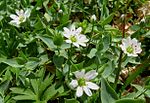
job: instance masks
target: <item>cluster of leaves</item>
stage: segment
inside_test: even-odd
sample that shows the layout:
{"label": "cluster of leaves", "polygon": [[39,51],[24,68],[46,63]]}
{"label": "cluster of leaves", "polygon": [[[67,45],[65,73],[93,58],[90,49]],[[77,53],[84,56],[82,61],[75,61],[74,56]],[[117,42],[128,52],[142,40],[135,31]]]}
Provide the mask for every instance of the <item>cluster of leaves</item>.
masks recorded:
{"label": "cluster of leaves", "polygon": [[[146,101],[150,101],[150,78],[145,73],[149,70],[150,52],[149,48],[150,28],[150,16],[144,14],[139,17],[136,13],[139,8],[145,3],[149,3],[145,0],[73,0],[1,0],[0,3],[0,103],[60,103],[80,103],[123,103],[137,103],[135,102],[143,103]],[[73,72],[78,71],[84,69],[89,72],[89,70],[97,70],[98,75],[95,81],[99,86],[101,90],[95,91],[91,97],[84,95],[80,98],[75,98],[74,91],[70,89],[69,85]],[[137,58],[124,55],[120,63],[119,64],[121,50],[119,45],[123,37],[130,35],[129,30],[134,31],[131,36],[140,40],[142,47],[142,53]],[[86,47],[81,47],[77,48],[71,45],[66,43],[63,34],[63,27],[67,27],[73,23],[76,27],[82,27],[82,34],[86,35],[89,40]],[[10,15],[15,14],[15,10],[26,9],[31,9],[30,17],[24,22],[20,24],[20,27],[15,27],[9,23],[11,20]],[[136,67],[128,72],[127,75],[118,80],[117,84],[114,84],[119,65],[120,64],[123,71],[129,68]],[[94,14],[98,17],[96,21],[93,21],[89,18]],[[139,82],[134,81],[137,77],[141,78],[144,74],[144,79]],[[140,21],[143,17],[145,21]],[[125,17],[121,15],[125,13]],[[141,15],[143,12],[141,9]]]}

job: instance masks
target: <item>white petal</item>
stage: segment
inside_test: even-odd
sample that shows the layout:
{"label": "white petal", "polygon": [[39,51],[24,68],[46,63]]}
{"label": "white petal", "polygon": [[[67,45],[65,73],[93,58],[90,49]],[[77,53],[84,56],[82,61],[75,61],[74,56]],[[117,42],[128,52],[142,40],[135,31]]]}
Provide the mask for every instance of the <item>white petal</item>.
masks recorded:
{"label": "white petal", "polygon": [[142,51],[141,47],[141,43],[137,43],[137,45],[135,47],[135,52],[137,53],[141,53]]}
{"label": "white petal", "polygon": [[93,95],[92,94],[91,90],[86,86],[83,86],[83,89],[85,93],[89,96]]}
{"label": "white petal", "polygon": [[25,12],[21,9],[19,13],[21,14],[19,15],[23,15],[24,13]]}
{"label": "white petal", "polygon": [[97,70],[92,70],[88,72],[85,74],[85,79],[88,80],[94,79],[98,74],[96,71]]}
{"label": "white petal", "polygon": [[66,38],[70,38],[71,34],[70,30],[68,28],[64,27],[63,30],[64,28],[64,33],[63,34]]}
{"label": "white petal", "polygon": [[24,15],[24,12],[21,8],[20,12],[19,10],[16,10],[16,14],[19,16],[20,15]]}
{"label": "white petal", "polygon": [[136,38],[133,38],[132,41],[133,44],[136,45],[137,45],[138,42]]}
{"label": "white petal", "polygon": [[74,72],[76,78],[80,78],[84,77],[85,73],[85,70],[81,70],[83,71],[78,71]]}
{"label": "white petal", "polygon": [[86,82],[88,88],[95,90],[98,90],[99,88],[99,86],[94,83],[90,82]]}
{"label": "white petal", "polygon": [[78,86],[76,91],[76,95],[77,97],[81,97],[83,94],[83,88],[79,86]]}
{"label": "white petal", "polygon": [[120,46],[123,52],[124,51],[125,52],[126,51],[126,47],[124,45],[120,45]]}
{"label": "white petal", "polygon": [[67,28],[65,27],[63,28],[66,33],[69,33],[71,31]]}
{"label": "white petal", "polygon": [[15,26],[18,27],[19,27],[18,21],[17,23],[15,20],[11,20],[13,21],[10,21],[10,24]]}
{"label": "white petal", "polygon": [[84,43],[80,43],[82,42],[78,43],[80,45],[84,47],[86,47],[86,44]]}
{"label": "white petal", "polygon": [[24,16],[28,18],[29,16],[30,18],[31,10],[31,9],[27,9],[24,14],[26,15]]}
{"label": "white petal", "polygon": [[78,81],[76,80],[72,80],[70,84],[69,84],[72,89],[73,87],[73,89],[77,87],[78,85]]}
{"label": "white petal", "polygon": [[132,44],[130,42],[129,40],[130,38],[127,40],[128,39],[123,39],[122,41],[122,45],[126,47],[127,47]]}
{"label": "white petal", "polygon": [[82,29],[80,26],[76,31],[77,35],[81,33]]}
{"label": "white petal", "polygon": [[72,41],[68,39],[67,41],[66,39],[66,43],[72,43]]}
{"label": "white petal", "polygon": [[131,44],[131,37],[129,35],[126,40],[127,43]]}
{"label": "white petal", "polygon": [[75,25],[71,25],[70,29],[71,31],[75,31]]}
{"label": "white petal", "polygon": [[132,53],[128,53],[127,51],[127,55],[130,56],[137,57],[138,56],[135,52],[134,54]]}
{"label": "white petal", "polygon": [[75,42],[72,44],[79,48],[79,43]]}
{"label": "white petal", "polygon": [[16,10],[16,14],[19,15],[20,15],[20,11],[18,10]]}
{"label": "white petal", "polygon": [[18,16],[13,14],[11,14],[10,17],[15,20],[19,17]]}
{"label": "white petal", "polygon": [[64,35],[63,33],[64,37],[68,38],[69,39],[71,35],[70,33],[64,33]]}
{"label": "white petal", "polygon": [[81,42],[88,42],[88,40],[85,35],[80,34],[78,37],[78,38],[80,41]]}
{"label": "white petal", "polygon": [[92,21],[96,21],[96,15],[92,15],[91,18]]}

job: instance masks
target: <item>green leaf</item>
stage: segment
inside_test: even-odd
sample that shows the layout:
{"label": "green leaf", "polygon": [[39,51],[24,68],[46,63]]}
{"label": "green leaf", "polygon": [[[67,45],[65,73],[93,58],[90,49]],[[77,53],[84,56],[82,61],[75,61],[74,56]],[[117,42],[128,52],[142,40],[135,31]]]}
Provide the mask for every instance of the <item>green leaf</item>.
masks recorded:
{"label": "green leaf", "polygon": [[34,93],[29,89],[21,88],[17,87],[13,87],[9,89],[13,92],[11,93],[17,94],[21,94],[30,95],[34,95]]}
{"label": "green leaf", "polygon": [[80,103],[80,102],[73,98],[74,99],[65,99],[65,103]]}
{"label": "green leaf", "polygon": [[124,84],[121,89],[122,90],[124,90],[134,79],[135,81],[135,79],[145,68],[149,66],[149,62],[150,58],[147,59],[141,63],[141,64],[136,67],[136,71],[134,72],[130,75],[129,76],[126,80]]}
{"label": "green leaf", "polygon": [[4,101],[2,97],[0,95],[0,103],[4,103]]}
{"label": "green leaf", "polygon": [[50,76],[51,75],[47,75],[43,82],[40,84],[39,89],[39,95],[42,96],[44,91],[51,85],[53,81],[54,75]]}
{"label": "green leaf", "polygon": [[108,63],[103,64],[98,70],[99,75],[100,74],[104,72],[103,71],[105,70],[106,67],[107,69]]}
{"label": "green leaf", "polygon": [[39,81],[35,79],[31,79],[31,83],[33,90],[34,88],[34,92],[37,96],[39,92],[39,86],[40,82]]}
{"label": "green leaf", "polygon": [[16,95],[18,96],[14,96],[13,99],[18,100],[36,100],[30,95]]}
{"label": "green leaf", "polygon": [[146,102],[142,99],[133,99],[123,98],[125,99],[120,99],[115,102],[116,103],[144,103]]}
{"label": "green leaf", "polygon": [[37,38],[41,39],[48,47],[50,50],[54,50],[56,47],[54,44],[52,39],[48,37],[40,36],[38,34]]}
{"label": "green leaf", "polygon": [[100,22],[99,24],[103,26],[111,22],[114,16],[114,13],[111,13],[108,17],[101,21]]}
{"label": "green leaf", "polygon": [[94,57],[97,51],[98,50],[94,48],[93,47],[88,55],[87,55],[90,59]]}
{"label": "green leaf", "polygon": [[45,13],[44,16],[48,23],[51,19],[51,16],[49,14]]}
{"label": "green leaf", "polygon": [[4,94],[5,92],[9,87],[9,85],[10,81],[3,81],[5,82],[1,82],[0,85],[0,92]]}
{"label": "green leaf", "polygon": [[105,68],[102,74],[103,77],[106,78],[110,75],[111,75],[114,70],[115,70],[115,66],[113,61],[108,61],[106,66],[105,67]]}
{"label": "green leaf", "polygon": [[101,97],[102,103],[114,103],[116,99],[117,101],[118,98],[117,93],[115,91],[108,83],[103,77],[101,80]]}
{"label": "green leaf", "polygon": [[1,61],[2,62],[9,65],[10,66],[17,68],[19,68],[23,67],[23,65],[19,65],[17,61],[14,59],[8,59]]}
{"label": "green leaf", "polygon": [[30,58],[29,60],[25,65],[26,68],[29,69],[34,69],[38,66],[39,62],[39,59],[35,58]]}
{"label": "green leaf", "polygon": [[69,20],[70,15],[67,13],[63,15],[60,21],[62,25],[63,24],[64,24],[68,22]]}
{"label": "green leaf", "polygon": [[62,56],[54,55],[53,57],[53,61],[55,65],[59,68],[61,68],[64,61],[64,58]]}
{"label": "green leaf", "polygon": [[144,33],[144,37],[150,38],[150,31],[148,31],[145,35]]}
{"label": "green leaf", "polygon": [[57,94],[57,90],[55,88],[55,84],[54,84],[48,88],[44,93],[42,97],[43,98],[48,101],[49,100],[54,96]]}
{"label": "green leaf", "polygon": [[109,48],[111,41],[111,35],[107,33],[106,33],[103,38],[103,48],[102,52],[106,52]]}
{"label": "green leaf", "polygon": [[15,96],[13,98],[16,100],[36,100],[36,96],[35,95],[30,89],[20,88],[16,87],[13,87],[9,89],[11,90],[13,94],[19,94]]}
{"label": "green leaf", "polygon": [[38,20],[37,23],[33,26],[37,29],[35,30],[40,30],[46,28],[46,26],[43,22],[39,16],[38,14],[37,19]]}

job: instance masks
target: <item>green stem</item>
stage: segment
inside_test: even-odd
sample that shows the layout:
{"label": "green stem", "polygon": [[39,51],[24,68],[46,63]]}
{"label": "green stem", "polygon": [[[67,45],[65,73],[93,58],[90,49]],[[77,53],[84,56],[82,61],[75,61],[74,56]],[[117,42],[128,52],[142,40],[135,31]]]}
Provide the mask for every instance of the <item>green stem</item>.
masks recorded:
{"label": "green stem", "polygon": [[133,99],[137,99],[147,91],[147,89],[146,89],[136,97]]}
{"label": "green stem", "polygon": [[[116,91],[117,87],[116,89],[119,78],[119,73],[120,75],[122,61],[123,51],[121,49],[119,59],[118,66],[116,74],[116,76],[114,84],[114,88]],[[122,24],[123,22],[122,32],[122,38],[126,37],[125,36],[125,31],[126,19],[124,15],[123,20]],[[125,16],[126,13],[126,9],[124,14]]]}
{"label": "green stem", "polygon": [[[92,29],[90,34],[91,34],[89,41],[88,40],[89,44],[90,44],[90,43],[92,39],[92,35],[94,28],[95,23],[93,19],[92,24]],[[86,49],[87,52],[89,49],[89,45],[88,45]],[[87,57],[87,53],[86,51],[86,55]]]}
{"label": "green stem", "polygon": [[117,85],[119,77],[119,75],[121,70],[121,66],[123,53],[121,50],[119,59],[118,68],[116,74],[116,76],[114,84],[114,89],[116,90]]}

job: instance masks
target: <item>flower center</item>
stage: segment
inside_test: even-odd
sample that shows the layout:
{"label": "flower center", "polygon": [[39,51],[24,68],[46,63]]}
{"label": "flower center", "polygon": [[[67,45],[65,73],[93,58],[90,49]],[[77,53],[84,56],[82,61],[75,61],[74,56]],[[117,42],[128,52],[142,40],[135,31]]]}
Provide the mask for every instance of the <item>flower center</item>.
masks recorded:
{"label": "flower center", "polygon": [[77,40],[75,36],[71,36],[70,39],[72,42],[76,42]]}
{"label": "flower center", "polygon": [[126,49],[127,52],[129,53],[133,53],[133,49],[134,50],[132,46],[128,46]]}
{"label": "flower center", "polygon": [[19,21],[22,22],[24,22],[22,21],[26,18],[24,16],[20,15],[19,17]]}
{"label": "flower center", "polygon": [[79,86],[85,86],[86,84],[86,82],[84,78],[80,78],[78,81]]}

